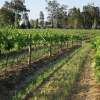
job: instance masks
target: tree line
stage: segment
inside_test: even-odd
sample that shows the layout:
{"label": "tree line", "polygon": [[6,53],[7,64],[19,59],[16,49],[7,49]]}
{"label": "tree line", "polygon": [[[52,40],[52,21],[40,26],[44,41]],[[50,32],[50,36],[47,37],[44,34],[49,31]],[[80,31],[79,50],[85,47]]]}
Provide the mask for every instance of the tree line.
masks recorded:
{"label": "tree line", "polygon": [[[47,6],[44,8],[46,9],[48,13],[47,20],[45,21],[44,15],[43,11],[40,11],[40,17],[35,20],[32,19],[30,20],[31,28],[71,28],[75,29],[79,28],[92,29],[99,29],[100,27],[100,8],[96,6],[95,6],[92,4],[88,4],[84,6],[83,7],[82,11],[78,8],[74,7],[70,9],[68,9],[67,5],[62,5],[55,0],[46,0]],[[23,3],[22,1],[24,0],[11,0],[13,1],[9,2],[6,1],[2,8],[0,10],[0,27],[6,26],[8,25],[13,26],[15,26],[13,25],[18,26],[18,24],[21,18],[21,14],[24,12],[30,11],[26,8],[24,1]]]}

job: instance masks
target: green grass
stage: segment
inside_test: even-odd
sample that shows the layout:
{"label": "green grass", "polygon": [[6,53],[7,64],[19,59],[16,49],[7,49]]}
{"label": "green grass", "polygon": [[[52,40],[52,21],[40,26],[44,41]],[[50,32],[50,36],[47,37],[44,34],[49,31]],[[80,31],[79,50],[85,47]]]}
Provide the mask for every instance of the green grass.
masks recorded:
{"label": "green grass", "polygon": [[[55,62],[49,64],[47,68],[47,70],[46,68],[43,72],[39,74],[33,75],[35,77],[30,83],[25,86],[27,87],[25,87],[18,92],[17,93],[15,97],[16,99],[14,100],[20,99],[20,100],[26,96],[26,94],[27,94],[31,91],[33,90],[42,83],[45,78],[46,78],[52,73],[60,66],[64,63],[65,63],[66,59],[67,61],[69,57],[66,55],[65,54],[64,58],[57,59],[57,61],[53,61]],[[75,52],[74,51],[74,53],[75,53]]]}
{"label": "green grass", "polygon": [[80,68],[84,66],[82,65],[84,60],[85,60],[89,50],[90,50],[90,46],[85,46],[85,47],[80,49],[76,54],[72,56],[72,58],[61,67],[58,71],[54,73],[55,74],[51,76],[53,77],[47,82],[43,84],[40,88],[41,89],[38,89],[34,96],[29,99],[31,100],[66,100],[67,95],[68,97],[69,92],[71,89],[75,81],[76,77],[80,72]]}
{"label": "green grass", "polygon": [[97,81],[99,81],[100,83],[100,35],[98,36],[97,36],[92,40],[92,44],[94,49],[95,54],[94,57],[94,72],[97,79]]}
{"label": "green grass", "polygon": [[[24,97],[25,99],[25,97],[29,92],[34,91],[35,88],[36,90],[36,86],[37,87],[47,78],[53,73],[54,73],[54,75],[58,76],[59,76],[59,79],[60,77],[60,73],[59,74],[59,75],[57,73],[57,72],[54,72],[60,67],[64,65],[64,69],[65,68],[65,64],[68,64],[69,63],[70,65],[71,66],[67,68],[67,65],[66,68],[68,71],[66,72],[71,71],[72,71],[71,75],[69,76],[69,80],[67,80],[70,84],[70,81],[68,81],[72,78],[75,79],[76,73],[78,73],[76,70],[78,70],[80,64],[82,63],[83,59],[86,54],[88,49],[89,49],[89,47],[85,45],[86,46],[84,46],[80,49],[76,50],[75,52],[70,55],[70,57],[67,56],[67,55],[63,58],[59,60],[57,60],[54,64],[50,64],[48,69],[47,69],[42,73],[40,75],[36,75],[34,80],[29,83],[24,89],[22,89],[18,92],[17,93],[14,99],[15,100],[22,100]],[[78,67],[77,69],[74,65],[76,64],[74,63],[79,64],[77,67]],[[77,59],[81,59],[79,60],[77,62]],[[58,73],[59,71],[60,72],[62,71],[58,70]],[[76,69],[75,71],[72,69]],[[70,58],[73,60],[68,59]],[[64,73],[66,71],[65,69]],[[55,83],[54,83],[55,85],[57,84]],[[66,62],[68,61],[68,63]],[[65,78],[64,76],[63,78]]]}

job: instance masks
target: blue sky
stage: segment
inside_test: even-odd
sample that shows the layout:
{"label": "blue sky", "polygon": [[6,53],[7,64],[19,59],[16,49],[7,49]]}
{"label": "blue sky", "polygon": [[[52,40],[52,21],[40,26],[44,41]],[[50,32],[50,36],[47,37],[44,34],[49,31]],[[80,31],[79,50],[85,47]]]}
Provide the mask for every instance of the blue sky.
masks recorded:
{"label": "blue sky", "polygon": [[[45,0],[26,0],[26,5],[29,10],[30,8],[30,12],[29,15],[30,19],[35,19],[39,17],[39,12],[42,11],[43,11],[46,16],[45,17],[47,16],[47,13],[45,9],[46,4]],[[57,0],[59,3],[64,4],[68,6],[68,8],[72,8],[74,6],[78,7],[82,9],[82,6],[92,2],[94,2],[94,6],[95,5],[100,7],[100,0]],[[2,7],[2,4],[3,6],[5,0],[4,0],[0,0],[0,7]],[[7,1],[12,1],[10,0],[6,0]]]}

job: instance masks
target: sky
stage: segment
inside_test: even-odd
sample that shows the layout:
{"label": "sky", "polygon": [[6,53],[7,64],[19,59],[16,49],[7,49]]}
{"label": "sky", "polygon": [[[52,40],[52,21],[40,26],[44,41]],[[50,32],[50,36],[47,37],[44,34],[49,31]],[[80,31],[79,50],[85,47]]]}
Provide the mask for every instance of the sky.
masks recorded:
{"label": "sky", "polygon": [[[43,11],[45,15],[45,19],[47,16],[47,10],[46,12],[45,8],[47,5],[45,1],[46,0],[25,0],[25,4],[28,9],[30,10],[29,14],[29,18],[31,19],[35,19],[39,17],[39,12],[42,11]],[[87,5],[89,3],[94,3],[94,5],[100,7],[100,0],[57,0],[60,4],[64,4],[68,6],[68,10],[69,9],[73,7],[77,7],[82,9],[80,10],[82,10],[83,5]],[[4,0],[0,0],[0,7],[2,7],[2,4],[3,6],[5,0]],[[7,1],[12,1],[10,0],[6,0]]]}

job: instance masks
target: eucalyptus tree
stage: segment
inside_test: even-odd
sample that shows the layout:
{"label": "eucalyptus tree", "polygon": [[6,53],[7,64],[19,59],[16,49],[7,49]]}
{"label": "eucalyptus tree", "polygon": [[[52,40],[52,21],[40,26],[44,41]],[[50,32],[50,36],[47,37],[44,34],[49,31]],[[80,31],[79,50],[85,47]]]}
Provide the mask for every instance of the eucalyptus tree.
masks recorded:
{"label": "eucalyptus tree", "polygon": [[44,28],[44,14],[41,10],[40,12],[39,23],[39,27],[42,28]]}
{"label": "eucalyptus tree", "polygon": [[31,19],[30,22],[31,29],[32,28],[34,28],[35,24],[34,26],[35,22],[35,20]]}
{"label": "eucalyptus tree", "polygon": [[23,13],[21,17],[21,19],[19,23],[19,24],[21,28],[30,28],[31,27],[30,24],[29,18],[27,13]]}
{"label": "eucalyptus tree", "polygon": [[66,22],[67,14],[67,6],[66,5],[62,5],[58,8],[57,17],[57,27],[60,28],[64,28],[66,23],[65,20]]}
{"label": "eucalyptus tree", "polygon": [[39,19],[36,19],[34,22],[34,28],[39,28]]}
{"label": "eucalyptus tree", "polygon": [[18,23],[20,19],[20,13],[29,11],[28,9],[27,11],[25,4],[24,5],[25,1],[26,0],[12,0],[9,2],[6,1],[4,5],[5,8],[11,11],[15,14],[14,19],[15,17],[15,25],[17,28],[18,24]]}
{"label": "eucalyptus tree", "polygon": [[7,9],[3,7],[0,9],[0,27],[2,27],[13,26],[14,24],[14,13]]}
{"label": "eucalyptus tree", "polygon": [[93,20],[92,28],[97,28],[98,23],[100,16],[100,12],[99,7],[92,7],[92,12],[91,12]]}
{"label": "eucalyptus tree", "polygon": [[52,0],[48,1],[47,0],[47,4],[48,4],[46,8],[48,12],[48,18],[51,23],[53,29],[54,25],[54,22],[56,15],[59,4],[59,2],[58,4],[56,0],[50,1]]}
{"label": "eucalyptus tree", "polygon": [[[65,22],[63,21],[66,16],[66,10],[67,6],[65,5],[61,5],[55,0],[48,0],[50,1],[46,0],[47,4],[46,10],[48,11],[48,19],[51,23],[53,29],[54,28],[62,27],[61,24],[62,26],[62,21]],[[62,19],[62,20],[61,21],[61,19]]]}
{"label": "eucalyptus tree", "polygon": [[84,28],[86,26],[88,28],[97,28],[97,26],[100,16],[100,12],[99,7],[95,7],[94,5],[86,5],[88,6],[84,6],[83,8],[83,12],[84,24]]}
{"label": "eucalyptus tree", "polygon": [[83,14],[84,24],[84,28],[91,28],[92,26],[92,21],[91,10],[91,6],[89,5],[85,6],[83,6]]}
{"label": "eucalyptus tree", "polygon": [[69,27],[76,28],[81,28],[82,26],[82,18],[81,13],[79,8],[73,7],[75,8],[70,9],[68,13],[68,23]]}

